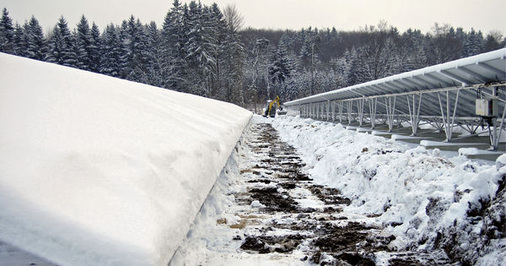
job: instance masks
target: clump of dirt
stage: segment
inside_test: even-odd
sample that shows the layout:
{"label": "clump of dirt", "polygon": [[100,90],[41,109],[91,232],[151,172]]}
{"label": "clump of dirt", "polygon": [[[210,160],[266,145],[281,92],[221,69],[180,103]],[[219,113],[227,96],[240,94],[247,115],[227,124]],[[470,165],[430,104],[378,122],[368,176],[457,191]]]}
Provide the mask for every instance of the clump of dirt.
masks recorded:
{"label": "clump of dirt", "polygon": [[366,243],[367,233],[362,231],[369,229],[369,228],[365,226],[355,222],[351,222],[347,225],[343,227],[334,224],[329,222],[326,222],[321,224],[319,229],[314,233],[319,236],[313,240],[313,245],[319,249],[319,250],[327,252],[335,252],[347,250],[355,247],[362,242],[362,246]]}
{"label": "clump of dirt", "polygon": [[308,187],[309,190],[322,201],[329,205],[333,204],[338,205],[342,204],[345,205],[349,205],[351,204],[351,200],[345,197],[343,197],[338,189],[334,188],[325,187],[320,185],[312,185]]}
{"label": "clump of dirt", "polygon": [[241,246],[242,250],[253,252],[257,252],[261,254],[275,252],[281,253],[285,253],[292,252],[302,241],[303,237],[299,234],[293,234],[295,235],[272,236],[268,236],[264,235],[260,236],[246,236],[245,240]]}
{"label": "clump of dirt", "polygon": [[417,260],[413,258],[393,258],[388,261],[390,266],[421,266],[425,264],[422,264]]}
{"label": "clump of dirt", "polygon": [[266,211],[277,212],[285,212],[290,213],[296,211],[297,204],[292,198],[288,196],[288,193],[284,192],[279,192],[277,188],[273,187],[267,187],[265,188],[254,188],[249,190],[251,198],[258,201],[264,205]]}
{"label": "clump of dirt", "polygon": [[374,261],[357,253],[343,253],[335,257],[337,259],[339,264],[342,264],[340,262],[345,262],[351,265],[369,266],[373,266],[375,265]]}

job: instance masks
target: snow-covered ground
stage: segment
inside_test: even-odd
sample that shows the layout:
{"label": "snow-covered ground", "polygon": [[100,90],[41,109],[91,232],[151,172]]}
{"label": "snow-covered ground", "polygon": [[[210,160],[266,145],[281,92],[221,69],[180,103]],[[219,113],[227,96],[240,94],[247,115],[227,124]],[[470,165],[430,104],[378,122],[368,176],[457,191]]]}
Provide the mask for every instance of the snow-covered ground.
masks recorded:
{"label": "snow-covered ground", "polygon": [[[477,261],[484,265],[506,265],[506,247],[505,228],[506,218],[504,186],[506,171],[506,153],[499,157],[495,164],[484,164],[469,160],[462,156],[448,157],[441,156],[439,149],[428,150],[421,146],[412,148],[402,143],[364,133],[358,133],[343,129],[342,125],[290,117],[283,117],[273,122],[281,137],[296,148],[301,154],[308,166],[307,171],[317,182],[339,189],[343,195],[352,199],[352,204],[343,211],[348,212],[377,215],[377,221],[385,225],[385,230],[395,235],[397,239],[390,244],[400,250],[408,249],[412,250],[442,248],[450,250],[451,255],[464,257],[470,261]],[[453,238],[453,242],[444,238]]]}
{"label": "snow-covered ground", "polygon": [[[0,54],[0,243],[0,265],[21,265],[27,261],[48,266],[52,262],[62,265],[165,265],[180,245],[172,265],[306,265],[317,259],[331,259],[324,254],[308,256],[315,249],[309,245],[317,241],[305,230],[293,235],[302,220],[309,226],[315,215],[321,221],[313,232],[323,234],[334,227],[322,228],[318,226],[359,222],[358,230],[373,228],[388,246],[388,252],[436,254],[444,249],[447,260],[484,265],[505,265],[506,250],[505,231],[505,197],[506,155],[502,155],[495,163],[486,164],[419,146],[408,145],[381,137],[344,129],[342,125],[287,116],[270,119],[255,116],[239,145],[235,146],[251,116],[250,112],[232,105],[46,63]],[[295,154],[277,158],[287,169],[270,169],[270,146],[255,139],[258,124],[270,124],[277,130],[281,139],[295,148]],[[260,247],[267,255],[244,250],[259,243],[248,243],[248,234],[276,238],[287,236],[282,244],[270,244]],[[301,174],[289,172],[291,165],[304,166],[299,180],[270,183],[269,175]],[[272,190],[291,212],[285,215],[260,196]],[[338,207],[330,209],[314,192],[326,191],[327,196],[340,195]],[[379,264],[387,263],[392,255],[371,249],[372,254],[360,255]],[[256,193],[256,199],[244,193],[245,187]],[[268,229],[274,221],[279,227]]]}
{"label": "snow-covered ground", "polygon": [[60,66],[8,55],[0,53],[0,264],[10,264],[20,254],[11,247],[15,246],[60,265],[166,265],[185,236],[190,225],[223,167],[251,116],[250,112],[234,105]]}
{"label": "snow-covered ground", "polygon": [[[485,265],[505,265],[506,250],[505,227],[505,197],[506,155],[499,157],[495,163],[485,163],[468,160],[462,156],[448,157],[436,149],[430,150],[420,146],[409,145],[369,134],[344,129],[342,125],[287,116],[280,116],[271,120],[255,116],[251,124],[271,123],[279,133],[280,138],[296,148],[298,153],[306,164],[304,170],[315,183],[334,188],[351,200],[351,204],[343,207],[342,212],[336,213],[338,222],[346,216],[348,221],[359,221],[373,227],[381,228],[378,234],[394,240],[388,243],[388,252],[376,251],[368,256],[380,265],[386,265],[396,251],[400,254],[412,254],[415,258],[421,254],[433,262],[441,261]],[[253,176],[248,168],[259,169],[262,165],[251,149],[244,148],[248,142],[254,142],[254,130],[249,129],[221,175],[185,241],[172,263],[178,265],[304,265],[311,263],[305,255],[310,249],[305,241],[289,254],[281,253],[256,254],[242,248],[247,238],[254,230],[278,235],[280,230],[272,228],[281,223],[294,224],[299,221],[288,213],[265,219],[262,209],[268,207],[257,201],[244,205],[242,195],[252,190],[252,182],[260,176],[277,174],[258,170]],[[290,193],[290,197],[307,195],[296,203],[302,208],[312,207],[316,210],[322,206],[314,196],[298,188]],[[263,187],[275,186],[275,178],[269,177],[271,181]],[[262,236],[256,235],[260,242]]]}

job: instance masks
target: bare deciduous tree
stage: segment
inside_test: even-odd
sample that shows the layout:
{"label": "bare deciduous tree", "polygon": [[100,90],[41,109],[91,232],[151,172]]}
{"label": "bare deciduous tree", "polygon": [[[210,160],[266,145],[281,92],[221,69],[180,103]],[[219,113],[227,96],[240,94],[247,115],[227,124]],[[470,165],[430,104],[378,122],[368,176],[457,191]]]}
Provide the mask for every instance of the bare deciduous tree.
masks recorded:
{"label": "bare deciduous tree", "polygon": [[240,31],[244,23],[244,19],[240,13],[238,11],[235,5],[231,4],[226,6],[223,11],[224,18],[227,24],[231,31],[236,32]]}

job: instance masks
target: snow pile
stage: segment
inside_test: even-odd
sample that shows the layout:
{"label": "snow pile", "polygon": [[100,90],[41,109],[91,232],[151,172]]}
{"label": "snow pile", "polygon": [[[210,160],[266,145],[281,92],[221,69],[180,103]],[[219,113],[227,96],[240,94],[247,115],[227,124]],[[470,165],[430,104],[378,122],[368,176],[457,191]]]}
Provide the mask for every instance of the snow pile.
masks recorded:
{"label": "snow pile", "polygon": [[166,265],[188,230],[190,225],[225,164],[252,113],[234,105],[46,63],[0,54],[0,172],[0,239],[63,265]]}
{"label": "snow pile", "polygon": [[347,211],[378,216],[376,220],[386,226],[388,231],[398,237],[390,245],[398,250],[443,248],[450,258],[473,263],[479,260],[486,265],[498,265],[505,263],[506,249],[504,226],[506,221],[504,207],[505,199],[504,188],[506,172],[506,155],[499,156],[496,165],[483,165],[460,156],[451,158],[441,156],[439,150],[427,150],[423,147],[411,148],[404,144],[383,138],[353,131],[345,130],[341,124],[335,124],[294,117],[278,117],[272,122],[283,139],[298,149],[308,166],[307,171],[316,182],[338,188],[344,195],[353,200]]}

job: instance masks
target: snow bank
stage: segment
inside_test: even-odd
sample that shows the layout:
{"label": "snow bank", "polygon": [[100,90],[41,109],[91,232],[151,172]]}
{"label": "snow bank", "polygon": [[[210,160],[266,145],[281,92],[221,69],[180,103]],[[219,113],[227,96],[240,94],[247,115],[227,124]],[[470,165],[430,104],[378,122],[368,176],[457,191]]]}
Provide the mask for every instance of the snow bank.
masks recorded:
{"label": "snow bank", "polygon": [[[378,216],[377,222],[383,224],[389,232],[398,237],[392,243],[392,247],[400,250],[410,250],[418,248],[444,248],[452,256],[462,258],[468,262],[476,262],[479,256],[490,255],[483,257],[488,265],[501,265],[506,254],[506,241],[496,224],[504,224],[504,212],[505,193],[500,189],[506,175],[506,154],[499,157],[495,165],[480,164],[461,156],[446,158],[441,155],[438,149],[428,150],[421,146],[414,148],[392,140],[344,129],[342,125],[292,117],[277,117],[273,122],[281,137],[297,149],[307,164],[307,171],[316,182],[337,188],[346,196],[353,200],[347,211]],[[494,207],[499,211],[494,214],[489,214]]]}
{"label": "snow bank", "polygon": [[0,199],[0,239],[34,253],[62,265],[166,265],[185,235],[250,118],[251,113],[234,105],[60,66],[12,56],[0,53]]}

